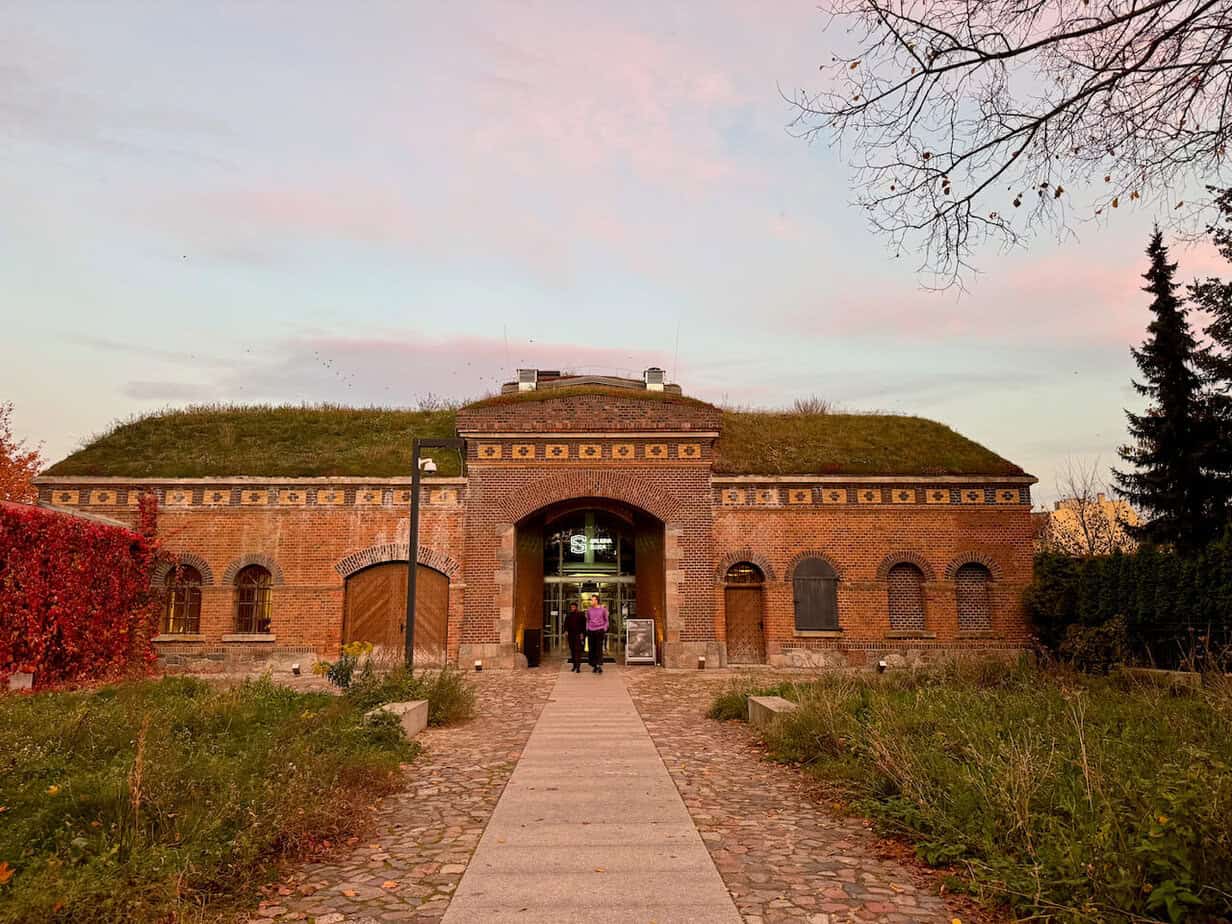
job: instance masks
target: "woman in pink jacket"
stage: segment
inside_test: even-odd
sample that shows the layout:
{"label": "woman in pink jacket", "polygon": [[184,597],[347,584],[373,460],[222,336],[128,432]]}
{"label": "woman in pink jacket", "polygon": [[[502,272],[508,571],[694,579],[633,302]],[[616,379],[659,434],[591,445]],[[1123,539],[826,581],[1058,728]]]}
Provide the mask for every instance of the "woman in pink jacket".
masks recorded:
{"label": "woman in pink jacket", "polygon": [[586,610],[586,621],[588,656],[588,661],[594,673],[602,673],[604,638],[609,626],[609,616],[608,609],[601,605],[597,595],[592,595],[590,607]]}

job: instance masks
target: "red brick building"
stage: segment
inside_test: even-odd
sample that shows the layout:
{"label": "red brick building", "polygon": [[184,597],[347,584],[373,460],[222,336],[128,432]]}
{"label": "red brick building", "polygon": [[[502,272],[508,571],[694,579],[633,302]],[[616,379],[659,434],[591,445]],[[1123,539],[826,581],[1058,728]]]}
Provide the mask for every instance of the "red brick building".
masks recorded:
{"label": "red brick building", "polygon": [[[897,416],[726,411],[685,396],[650,369],[645,381],[528,372],[501,395],[462,407],[447,422],[465,442],[465,462],[456,475],[425,478],[421,490],[416,636],[419,658],[500,667],[522,664],[526,652],[558,653],[567,606],[597,593],[614,615],[608,655],[622,657],[626,620],[652,620],[658,660],[672,667],[762,662],[790,665],[862,664],[883,656],[914,660],[958,650],[1013,650],[1027,641],[1020,595],[1032,575],[1031,477],[1000,457],[932,421]],[[160,577],[169,587],[167,617],[157,644],[169,662],[336,653],[346,640],[367,640],[397,651],[403,645],[411,478],[368,475],[350,445],[317,454],[312,475],[281,475],[276,451],[236,473],[222,451],[203,474],[187,478],[166,453],[184,419],[169,417],[103,437],[128,447],[122,462],[91,445],[39,478],[41,502],[132,520],[142,492],[160,498],[159,534],[180,567]],[[235,409],[230,441],[243,423],[244,409]],[[322,411],[322,427],[342,411]],[[148,452],[133,434],[147,434]]]}

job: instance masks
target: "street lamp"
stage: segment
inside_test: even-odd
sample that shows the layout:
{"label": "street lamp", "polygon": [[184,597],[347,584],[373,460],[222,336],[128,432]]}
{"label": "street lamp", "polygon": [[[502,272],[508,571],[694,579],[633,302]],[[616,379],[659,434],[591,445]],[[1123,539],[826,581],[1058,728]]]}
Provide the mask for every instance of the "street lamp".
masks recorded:
{"label": "street lamp", "polygon": [[412,444],[412,482],[410,502],[408,548],[408,584],[406,604],[406,614],[405,663],[408,671],[413,671],[414,661],[414,641],[418,547],[420,494],[421,473],[434,474],[438,468],[432,458],[420,458],[420,449],[429,448],[453,449],[459,453],[463,474],[465,470],[465,441],[460,438],[422,439],[415,438]]}

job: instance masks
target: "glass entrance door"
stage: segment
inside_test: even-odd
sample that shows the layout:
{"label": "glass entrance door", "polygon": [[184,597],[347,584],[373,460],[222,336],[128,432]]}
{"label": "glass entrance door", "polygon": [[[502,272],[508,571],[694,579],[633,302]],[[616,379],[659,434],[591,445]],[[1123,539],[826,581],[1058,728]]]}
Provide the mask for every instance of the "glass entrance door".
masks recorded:
{"label": "glass entrance door", "polygon": [[544,642],[545,652],[568,658],[568,642],[565,632],[565,617],[574,602],[583,613],[589,607],[591,595],[597,595],[609,612],[609,628],[605,640],[605,659],[619,661],[623,659],[625,639],[624,624],[626,619],[636,618],[635,578],[631,576],[597,576],[589,578],[578,574],[565,578],[546,578],[544,590]]}

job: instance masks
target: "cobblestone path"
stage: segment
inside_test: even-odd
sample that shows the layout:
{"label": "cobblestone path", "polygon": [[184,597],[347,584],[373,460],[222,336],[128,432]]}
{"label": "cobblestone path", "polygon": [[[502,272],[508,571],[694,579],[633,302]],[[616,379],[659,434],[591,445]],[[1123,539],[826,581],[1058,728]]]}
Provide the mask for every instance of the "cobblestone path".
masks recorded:
{"label": "cobblestone path", "polygon": [[368,924],[390,921],[439,921],[466,868],[557,677],[556,670],[486,672],[469,677],[477,687],[477,719],[452,728],[429,728],[418,737],[425,751],[407,770],[407,788],[381,800],[374,827],[365,838],[319,861],[297,868],[248,919],[252,921],[304,921],[319,924]]}
{"label": "cobblestone path", "polygon": [[884,844],[859,821],[827,812],[809,792],[798,770],[764,761],[750,731],[743,724],[714,722],[703,717],[713,695],[732,675],[628,669],[625,678],[640,714],[745,922],[764,924],[807,921],[813,924],[848,922],[949,922],[956,916],[969,920],[932,893],[935,885],[920,873],[884,856]]}

